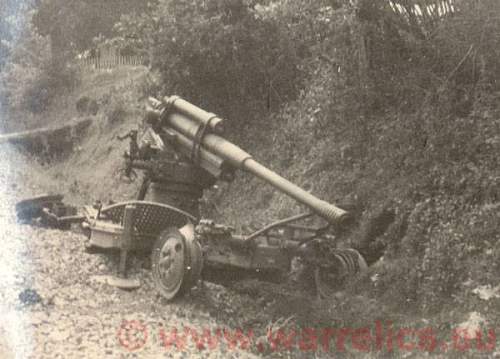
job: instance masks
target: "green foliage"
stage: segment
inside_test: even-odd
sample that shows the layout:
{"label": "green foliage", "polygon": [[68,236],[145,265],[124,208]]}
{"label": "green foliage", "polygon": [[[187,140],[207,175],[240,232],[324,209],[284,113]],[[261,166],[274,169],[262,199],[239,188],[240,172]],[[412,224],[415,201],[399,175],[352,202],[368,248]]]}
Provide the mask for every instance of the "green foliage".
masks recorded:
{"label": "green foliage", "polygon": [[[409,259],[404,261],[399,261],[397,266],[390,266],[390,272],[385,273],[378,284],[378,289],[382,297],[388,299],[393,293],[392,288],[408,288],[400,299],[413,303],[412,305],[425,312],[439,312],[445,305],[453,306],[453,302],[459,301],[467,283],[486,284],[494,279],[498,270],[497,261],[500,254],[497,247],[500,229],[495,212],[496,207],[491,205],[473,206],[459,198],[451,199],[440,196],[416,204],[409,219],[409,230],[398,249],[389,253],[388,257]],[[406,284],[400,287],[402,278]]]}
{"label": "green foliage", "polygon": [[500,25],[496,19],[500,11],[499,2],[492,0],[478,2],[466,0],[454,1],[456,11],[429,25],[420,25],[420,36],[416,25],[410,26],[390,9],[386,0],[360,1],[360,12],[365,15],[361,19],[365,41],[368,64],[365,81],[370,99],[371,111],[383,111],[386,105],[399,103],[399,110],[405,113],[413,113],[422,109],[423,98],[438,100],[442,112],[438,115],[453,116],[465,116],[472,111],[472,104],[476,95],[477,83],[482,78],[498,75],[498,39],[491,35],[498,31]]}
{"label": "green foliage", "polygon": [[11,51],[8,61],[0,74],[0,98],[2,102],[2,106],[12,111],[28,111],[34,113],[44,111],[54,97],[62,91],[70,89],[75,85],[77,77],[75,69],[69,65],[60,65],[54,61],[50,49],[49,39],[38,34],[31,26],[28,21],[24,27],[18,41],[11,46]]}
{"label": "green foliage", "polygon": [[157,24],[153,21],[152,14],[148,12],[143,12],[141,13],[125,14],[121,16],[119,21],[114,26],[114,31],[116,35],[113,38],[105,40],[120,50],[123,55],[141,55],[149,57],[150,51],[154,45],[154,37],[150,35],[155,33]]}
{"label": "green foliage", "polygon": [[[260,12],[251,4],[241,0],[227,1],[180,1],[162,0],[150,15],[132,18],[125,16],[117,27],[122,39],[128,39],[140,49],[147,48],[151,58],[151,66],[161,72],[161,78],[168,93],[177,93],[188,98],[194,102],[237,118],[250,116],[249,110],[265,109],[271,102],[279,104],[295,96],[302,79],[295,44],[283,26]],[[131,37],[132,33],[141,35],[139,39]]]}
{"label": "green foliage", "polygon": [[131,83],[128,87],[133,87],[135,91],[125,91],[116,86],[112,86],[107,93],[102,96],[99,101],[101,106],[104,110],[104,115],[107,121],[110,126],[115,126],[125,122],[128,116],[135,116],[136,118],[143,115],[142,109],[138,109],[137,95],[144,86],[141,85],[143,81],[139,81],[139,83]]}
{"label": "green foliage", "polygon": [[108,123],[113,124],[123,122],[127,114],[128,114],[126,101],[120,97],[112,96],[108,104],[107,104],[105,113]]}
{"label": "green foliage", "polygon": [[34,17],[34,24],[40,34],[51,37],[52,52],[54,56],[67,56],[87,50],[93,45],[93,41],[95,37],[102,36],[106,37],[111,35],[115,22],[117,22],[122,14],[136,11],[140,12],[146,9],[148,2],[131,0],[109,0],[105,1],[95,0],[42,0],[37,8],[37,12]]}
{"label": "green foliage", "polygon": [[0,9],[0,71],[7,62],[11,54],[12,44],[16,42],[19,37],[23,27],[25,19],[29,17],[34,4],[34,0],[3,0]]}
{"label": "green foliage", "polygon": [[[447,305],[461,305],[465,297],[464,282],[490,284],[498,267],[498,203],[500,199],[500,185],[498,174],[500,146],[498,117],[500,96],[498,87],[500,38],[496,35],[499,31],[500,4],[494,1],[464,1],[456,2],[457,12],[440,20],[417,35],[388,9],[386,1],[360,1],[358,6],[331,7],[304,2],[278,1],[266,8],[266,17],[291,26],[290,35],[296,44],[304,44],[305,51],[301,52],[301,68],[307,75],[297,99],[286,103],[278,113],[272,115],[266,128],[259,127],[241,140],[255,156],[298,184],[313,189],[313,193],[332,202],[353,202],[365,209],[359,219],[363,226],[382,204],[390,202],[398,216],[385,235],[375,238],[374,247],[387,247],[383,261],[372,269],[374,281],[369,278],[357,287],[358,293],[372,295],[403,310],[438,311]],[[251,219],[262,224],[298,209],[278,196],[272,196],[247,178],[234,186],[234,194],[219,207],[227,208],[223,215],[240,222],[242,209],[231,203],[243,203],[251,209]],[[355,243],[363,234],[355,230],[348,239]],[[259,209],[259,202],[268,199],[265,210]],[[268,140],[262,138],[262,133],[270,136]],[[370,4],[369,11],[362,7]]]}

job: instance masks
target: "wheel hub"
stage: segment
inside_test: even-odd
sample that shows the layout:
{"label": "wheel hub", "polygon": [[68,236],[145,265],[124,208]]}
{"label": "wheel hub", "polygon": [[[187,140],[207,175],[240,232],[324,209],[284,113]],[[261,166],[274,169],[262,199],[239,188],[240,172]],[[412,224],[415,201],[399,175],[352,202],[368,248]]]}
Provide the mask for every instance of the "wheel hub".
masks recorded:
{"label": "wheel hub", "polygon": [[160,293],[167,299],[172,299],[177,295],[189,289],[196,284],[199,278],[201,270],[202,260],[200,247],[196,240],[192,239],[186,239],[177,229],[171,228],[161,233],[153,249],[152,261],[153,271],[153,278]]}

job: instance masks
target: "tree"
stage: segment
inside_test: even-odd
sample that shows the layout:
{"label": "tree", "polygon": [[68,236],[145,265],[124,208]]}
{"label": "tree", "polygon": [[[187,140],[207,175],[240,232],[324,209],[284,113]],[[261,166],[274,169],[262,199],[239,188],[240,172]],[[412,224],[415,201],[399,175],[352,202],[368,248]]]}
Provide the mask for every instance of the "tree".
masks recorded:
{"label": "tree", "polygon": [[147,6],[147,2],[131,0],[42,0],[35,15],[34,22],[40,34],[49,36],[51,40],[51,47],[53,56],[63,58],[88,49],[92,47],[94,38],[99,36],[108,37],[112,34],[114,24],[117,22],[122,14],[132,12],[142,12]]}
{"label": "tree", "polygon": [[283,26],[272,18],[268,18],[255,10],[254,6],[257,1],[231,0],[220,1],[216,0],[159,0],[158,4],[149,13],[133,17],[123,17],[117,28],[118,34],[126,45],[134,44],[142,51],[149,51],[152,61],[151,66],[160,72],[162,82],[170,93],[175,92],[187,97],[193,101],[235,118],[241,118],[240,114],[244,113],[250,116],[269,107],[269,98],[273,98],[274,103],[279,104],[295,96],[301,80],[301,72],[298,65],[300,59],[297,55],[296,44]]}
{"label": "tree", "polygon": [[34,0],[23,0],[19,1],[15,0],[3,0],[0,4],[0,71],[9,59],[13,47],[16,41],[18,41],[24,25],[29,18],[28,14],[33,7],[38,3]]}

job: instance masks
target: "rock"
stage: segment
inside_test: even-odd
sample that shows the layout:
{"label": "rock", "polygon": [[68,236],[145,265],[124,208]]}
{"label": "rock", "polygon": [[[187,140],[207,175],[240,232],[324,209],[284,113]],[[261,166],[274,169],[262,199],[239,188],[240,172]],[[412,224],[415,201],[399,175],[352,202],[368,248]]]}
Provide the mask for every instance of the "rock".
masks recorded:
{"label": "rock", "polygon": [[488,301],[489,300],[493,298],[500,298],[500,285],[493,287],[489,284],[484,286],[480,286],[472,290],[473,293],[479,296],[480,299]]}
{"label": "rock", "polygon": [[41,297],[36,290],[31,289],[27,288],[20,293],[18,297],[20,302],[24,305],[31,305],[43,302]]}

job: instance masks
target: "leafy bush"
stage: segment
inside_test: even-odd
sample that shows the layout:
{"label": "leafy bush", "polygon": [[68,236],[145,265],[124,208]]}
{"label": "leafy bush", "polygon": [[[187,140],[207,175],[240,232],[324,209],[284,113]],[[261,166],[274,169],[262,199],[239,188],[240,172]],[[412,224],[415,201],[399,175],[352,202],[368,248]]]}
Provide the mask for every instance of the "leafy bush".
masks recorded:
{"label": "leafy bush", "polygon": [[[108,124],[111,125],[116,125],[124,122],[128,116],[134,116],[138,117],[143,115],[142,109],[138,108],[137,103],[136,91],[123,91],[113,85],[109,90],[109,92],[104,94],[100,99],[100,105],[104,110],[104,114]],[[134,87],[140,90],[143,87],[139,84],[135,84]]]}
{"label": "leafy bush", "polygon": [[71,88],[76,84],[77,76],[76,71],[71,65],[55,62],[51,53],[49,38],[41,36],[34,30],[28,21],[18,42],[11,44],[11,54],[4,68],[0,74],[0,96],[3,106],[13,111],[28,111],[34,113],[43,112],[54,97],[60,92]]}
{"label": "leafy bush", "polygon": [[[259,159],[300,185],[311,185],[314,193],[329,201],[340,203],[350,199],[363,205],[360,221],[364,225],[382,204],[390,202],[398,217],[386,232],[373,243],[385,247],[384,259],[372,269],[375,279],[367,278],[357,289],[364,295],[372,295],[403,310],[438,311],[447,305],[461,305],[467,293],[464,283],[483,284],[494,283],[494,274],[498,269],[498,203],[500,199],[500,180],[498,176],[498,156],[500,152],[498,91],[500,3],[492,1],[479,2],[465,0],[456,2],[456,13],[439,20],[423,36],[415,35],[409,27],[394,20],[394,14],[383,5],[388,1],[358,1],[356,6],[329,7],[319,3],[277,1],[263,8],[266,18],[291,26],[289,36],[307,49],[300,53],[301,68],[307,75],[297,99],[286,103],[279,112],[272,115],[265,131],[260,128],[244,136],[245,145]],[[272,196],[249,179],[243,179],[220,207],[227,207],[222,217],[241,221],[241,211],[251,211],[251,218],[263,222],[297,209],[290,203],[284,203],[280,196]],[[351,237],[354,242],[363,234],[355,230]],[[233,208],[243,201],[247,209]],[[266,198],[266,209],[258,206]],[[269,134],[270,139],[262,138],[261,133]]]}
{"label": "leafy bush", "polygon": [[[16,46],[10,45],[12,48],[12,55],[0,75],[2,95],[0,97],[5,104],[14,109],[19,109],[25,107],[34,98],[26,99],[26,92],[30,92],[29,87],[33,88],[40,81],[42,74],[42,69],[46,64],[50,62],[50,48],[48,39],[42,37],[31,31],[25,31],[25,36],[20,37],[20,41]],[[37,96],[40,102],[48,95],[38,91]]]}
{"label": "leafy bush", "polygon": [[[223,1],[185,1],[161,0],[149,16],[133,17],[123,17],[117,28],[123,39],[129,38],[139,48],[148,48],[151,58],[151,66],[159,71],[167,93],[176,93],[215,111],[221,111],[227,115],[234,115],[235,119],[250,115],[250,111],[268,108],[271,102],[279,104],[295,96],[302,78],[295,44],[289,35],[279,23],[263,15],[251,4],[243,0]],[[131,36],[131,32],[141,35],[141,41]]]}
{"label": "leafy bush", "polygon": [[123,122],[128,113],[127,110],[127,106],[126,101],[118,97],[112,96],[110,99],[110,103],[107,105],[105,113],[108,123],[113,124]]}

